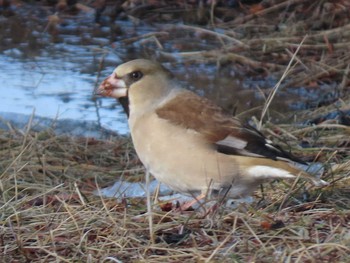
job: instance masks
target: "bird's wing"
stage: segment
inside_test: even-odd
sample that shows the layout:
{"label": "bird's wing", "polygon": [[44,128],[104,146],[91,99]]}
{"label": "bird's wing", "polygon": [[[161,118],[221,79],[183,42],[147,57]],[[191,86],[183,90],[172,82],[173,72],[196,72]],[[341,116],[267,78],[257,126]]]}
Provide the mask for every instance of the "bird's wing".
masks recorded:
{"label": "bird's wing", "polygon": [[194,93],[186,90],[180,93],[157,109],[156,112],[159,117],[167,120],[173,124],[178,125],[186,129],[191,129],[199,133],[209,143],[216,147],[217,151],[229,155],[238,155],[270,158],[275,160],[279,159],[289,161],[302,162],[302,161],[282,150],[279,146],[273,145],[271,141],[267,140],[259,131],[252,127],[243,123],[239,120],[225,113],[222,108],[218,107],[209,100]]}

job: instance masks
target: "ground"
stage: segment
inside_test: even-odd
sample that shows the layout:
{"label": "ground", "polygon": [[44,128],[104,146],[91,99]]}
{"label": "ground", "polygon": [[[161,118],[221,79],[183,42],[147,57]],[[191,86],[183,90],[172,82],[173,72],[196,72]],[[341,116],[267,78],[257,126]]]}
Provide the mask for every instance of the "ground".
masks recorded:
{"label": "ground", "polygon": [[[102,140],[92,138],[57,135],[49,129],[37,132],[27,129],[0,130],[0,261],[5,262],[253,262],[350,262],[350,150],[348,56],[349,20],[346,1],[322,1],[310,4],[295,1],[257,1],[252,5],[251,1],[238,1],[237,6],[215,5],[215,1],[189,11],[204,10],[196,16],[179,17],[177,12],[158,1],[147,1],[141,7],[136,1],[125,1],[125,7],[115,17],[125,19],[138,19],[151,23],[155,21],[171,21],[182,30],[192,30],[199,37],[220,38],[221,47],[187,52],[184,41],[175,45],[179,52],[156,52],[162,62],[180,56],[185,64],[213,63],[222,68],[229,63],[235,64],[241,74],[273,74],[280,79],[292,61],[287,81],[281,84],[284,88],[301,86],[308,91],[329,85],[331,96],[311,104],[296,112],[279,112],[281,122],[276,124],[268,118],[268,110],[260,129],[268,137],[307,161],[323,163],[326,168],[322,178],[331,184],[319,190],[300,180],[295,182],[275,181],[264,185],[262,190],[254,192],[254,203],[243,203],[234,209],[221,206],[213,213],[205,215],[202,210],[175,212],[166,204],[154,203],[153,231],[155,239],[151,241],[146,212],[145,198],[103,198],[92,194],[96,189],[110,185],[119,178],[137,182],[144,180],[144,169],[139,161],[128,136],[115,136]],[[95,22],[106,23],[114,17],[104,9],[92,6],[101,13]],[[5,7],[3,2],[2,15],[18,15],[18,1],[10,3],[15,9]],[[167,34],[153,34],[151,38],[166,42]],[[259,126],[251,111],[238,114],[250,117],[251,121]],[[52,18],[49,30],[54,36],[57,21]],[[54,4],[55,8],[64,8],[64,0]],[[144,46],[143,54],[152,52],[150,46]],[[88,3],[81,1],[78,12]],[[138,40],[149,40],[149,36],[142,35]],[[180,8],[187,8],[182,2],[178,1]],[[180,19],[184,20],[184,25],[176,24]],[[155,10],[161,11],[161,15],[155,14]],[[299,53],[293,57],[300,45]]]}

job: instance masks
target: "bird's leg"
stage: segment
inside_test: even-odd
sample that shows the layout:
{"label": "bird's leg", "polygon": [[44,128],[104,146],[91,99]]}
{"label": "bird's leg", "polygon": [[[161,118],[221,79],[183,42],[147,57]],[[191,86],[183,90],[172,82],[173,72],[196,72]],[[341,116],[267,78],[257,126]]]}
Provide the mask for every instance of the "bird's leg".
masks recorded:
{"label": "bird's leg", "polygon": [[[205,198],[211,197],[212,190],[211,192],[210,187],[211,183],[212,185],[212,180],[210,183],[210,184],[206,190],[202,190],[200,195],[196,196],[193,195],[193,199],[194,198],[192,201],[186,202],[183,204],[178,208],[175,210],[181,211],[185,211],[192,207],[194,204],[198,203],[200,207],[202,207],[204,211],[207,211],[203,205],[205,203],[201,203],[200,201]],[[210,210],[211,212],[211,209]]]}
{"label": "bird's leg", "polygon": [[258,201],[258,205],[262,204],[265,200],[265,194],[263,184],[260,184],[260,188],[262,196],[260,200]]}
{"label": "bird's leg", "polygon": [[150,236],[151,243],[154,243],[154,239],[153,224],[153,219],[151,203],[150,188],[150,173],[147,168],[146,173],[145,179],[146,183],[146,193],[147,211],[149,224],[149,228]]}
{"label": "bird's leg", "polygon": [[195,197],[194,198],[193,200],[185,203],[176,209],[176,211],[181,211],[179,212],[185,211],[192,207],[194,204],[199,203],[199,207],[203,209],[204,212],[203,217],[205,217],[210,214],[215,214],[217,210],[223,203],[224,198],[218,201],[215,201],[215,203],[210,205],[207,207],[205,206],[205,202],[203,203],[199,202],[208,196],[206,193],[201,193],[201,194]]}
{"label": "bird's leg", "polygon": [[184,204],[180,205],[180,207],[176,208],[176,211],[181,211],[179,212],[185,211],[192,207],[193,205],[197,203],[208,195],[204,194],[206,193],[201,193],[201,194],[195,197],[194,198],[192,201],[185,202]]}

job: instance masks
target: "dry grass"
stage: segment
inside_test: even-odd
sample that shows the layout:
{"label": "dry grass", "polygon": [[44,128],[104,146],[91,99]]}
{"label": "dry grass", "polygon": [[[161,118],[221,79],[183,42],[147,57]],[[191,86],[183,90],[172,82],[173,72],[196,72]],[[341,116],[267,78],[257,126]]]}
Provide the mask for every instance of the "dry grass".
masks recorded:
{"label": "dry grass", "polygon": [[[156,205],[154,218],[155,243],[150,243],[145,198],[137,199],[125,198],[121,200],[102,198],[93,195],[92,191],[98,187],[112,184],[116,179],[122,177],[126,180],[143,180],[144,173],[128,138],[121,137],[103,141],[87,138],[74,138],[54,135],[50,131],[40,132],[0,131],[1,200],[0,205],[0,261],[7,262],[171,262],[350,262],[350,244],[350,190],[349,127],[341,125],[325,126],[306,126],[301,129],[289,125],[276,127],[268,124],[264,133],[273,133],[274,138],[285,138],[295,146],[301,139],[313,145],[299,152],[309,159],[317,159],[327,164],[328,168],[324,178],[332,184],[324,189],[312,189],[302,181],[296,183],[276,182],[265,185],[263,200],[260,192],[256,192],[254,204],[241,204],[237,209],[220,208],[217,213],[204,217],[200,211],[179,213],[162,211]],[[298,148],[292,146],[297,153]]]}
{"label": "dry grass", "polygon": [[[349,96],[349,35],[348,1],[270,1],[268,7],[261,6],[254,10],[225,9],[237,18],[221,22],[218,13],[210,12],[210,26],[221,32],[196,26],[162,26],[160,32],[125,40],[125,46],[140,40],[140,46],[152,56],[157,52],[158,58],[172,59],[181,57],[185,62],[213,62],[221,65],[233,61],[245,75],[245,69],[263,70],[266,75],[273,73],[281,76],[293,53],[303,38],[308,35],[296,59],[299,63],[293,67],[293,74],[282,87],[305,86],[312,89],[323,83],[335,82],[339,84],[334,92],[338,94],[327,106],[299,114],[297,123],[308,121],[314,125],[279,125],[265,124],[262,131],[276,141],[287,142],[294,152],[310,161],[316,160],[326,164],[325,180],[331,183],[329,187],[322,189],[311,188],[304,182],[273,182],[264,186],[264,192],[256,192],[254,204],[241,204],[236,210],[220,207],[216,213],[205,217],[198,211],[180,213],[166,212],[154,206],[153,228],[156,239],[154,243],[150,242],[145,198],[136,199],[124,198],[120,200],[97,197],[91,193],[97,188],[110,185],[118,178],[135,181],[143,180],[144,171],[134,152],[129,138],[119,137],[102,141],[89,138],[73,138],[65,136],[57,136],[49,131],[37,133],[30,131],[0,131],[0,262],[247,262],[350,262],[350,135],[350,128],[341,121],[326,117],[332,111],[348,112],[350,103]],[[194,36],[200,41],[204,39],[214,39],[206,50],[191,50],[179,47],[177,53],[162,49],[162,43],[168,43],[172,32],[188,32],[192,42]],[[187,38],[173,40],[174,46],[189,42]],[[164,17],[172,12],[165,8],[156,10],[163,13]],[[147,16],[156,16],[147,9]],[[137,17],[131,11],[127,15]],[[155,53],[154,42],[158,46]],[[305,148],[300,148],[300,140]]]}

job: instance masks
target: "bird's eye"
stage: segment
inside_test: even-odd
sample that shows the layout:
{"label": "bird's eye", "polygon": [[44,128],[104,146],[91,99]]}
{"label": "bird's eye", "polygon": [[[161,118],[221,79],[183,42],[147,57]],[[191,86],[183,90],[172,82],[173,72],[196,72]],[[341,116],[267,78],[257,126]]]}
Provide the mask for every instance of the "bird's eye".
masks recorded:
{"label": "bird's eye", "polygon": [[131,73],[130,72],[130,76],[133,81],[136,81],[142,78],[143,75],[141,71],[135,71]]}

